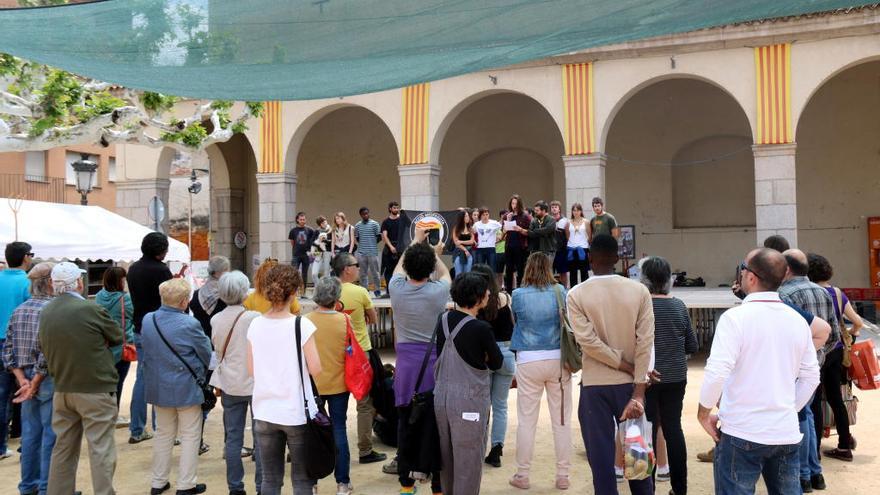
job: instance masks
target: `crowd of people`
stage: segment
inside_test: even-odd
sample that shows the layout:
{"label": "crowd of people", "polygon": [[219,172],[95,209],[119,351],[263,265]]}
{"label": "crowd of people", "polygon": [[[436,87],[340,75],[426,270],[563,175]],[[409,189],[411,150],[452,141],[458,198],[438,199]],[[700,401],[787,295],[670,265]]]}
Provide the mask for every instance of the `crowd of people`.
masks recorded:
{"label": "crowd of people", "polygon": [[[392,201],[381,225],[362,207],[358,223],[350,225],[342,211],[310,228],[302,212],[290,234],[293,264],[264,259],[251,280],[219,255],[208,260],[208,280],[197,290],[163,263],[169,244],[163,233],[148,233],[141,245],[143,257],[128,268],[109,268],[94,302],[84,297],[83,269],[70,262],[32,264],[37,255],[26,242],[8,243],[5,254],[9,268],[0,272],[0,459],[9,457],[7,403],[21,404],[21,494],[73,494],[82,437],[87,439],[94,495],[113,494],[120,396],[132,361],[137,361],[128,425],[131,445],[152,439],[151,495],[171,490],[172,448],[180,445],[176,494],[189,495],[209,490],[198,478],[199,456],[211,448],[204,440],[204,424],[218,397],[222,408],[227,491],[231,495],[245,495],[244,457],[253,456],[257,494],[280,495],[288,463],[293,494],[311,495],[319,482],[308,468],[309,421],[326,409],[337,454],[333,471],[337,495],[354,492],[347,424],[351,395],[346,378],[346,361],[359,346],[374,373],[370,393],[356,400],[357,454],[361,465],[387,460],[373,448],[374,432],[398,452],[381,470],[398,476],[401,494],[411,494],[424,482],[434,494],[479,494],[484,466],[502,467],[507,431],[509,392],[515,385],[517,425],[510,487],[529,490],[541,399],[546,396],[555,453],[554,488],[567,491],[578,472],[572,460],[573,379],[580,372],[577,415],[596,494],[614,494],[625,480],[633,494],[653,494],[660,480],[669,479],[672,494],[687,494],[687,453],[682,423],[689,355],[699,350],[685,303],[670,295],[673,269],[663,257],[651,256],[639,261],[640,281],[616,275],[619,254],[617,221],[595,197],[590,220],[578,203],[566,217],[559,202],[538,201],[531,209],[515,194],[495,221],[487,208],[461,209],[446,242],[431,243],[428,231],[417,227],[410,246],[399,246],[400,205]],[[717,444],[713,452],[715,493],[752,493],[761,474],[770,493],[789,494],[825,489],[821,458],[852,461],[855,444],[841,392],[849,346],[863,324],[843,292],[829,284],[834,271],[826,257],[789,248],[785,239],[774,235],[739,264],[732,288],[744,303],[725,312],[718,321],[700,392],[699,422]],[[665,461],[646,477],[625,472],[618,423],[646,416],[654,446],[665,444]],[[396,359],[393,367],[384,363],[371,343],[368,325],[378,322],[374,298],[390,298]],[[823,396],[835,414],[838,447],[821,451]],[[299,316],[309,277],[314,311]],[[249,410],[254,448],[246,447]],[[454,274],[441,258],[451,250]]]}

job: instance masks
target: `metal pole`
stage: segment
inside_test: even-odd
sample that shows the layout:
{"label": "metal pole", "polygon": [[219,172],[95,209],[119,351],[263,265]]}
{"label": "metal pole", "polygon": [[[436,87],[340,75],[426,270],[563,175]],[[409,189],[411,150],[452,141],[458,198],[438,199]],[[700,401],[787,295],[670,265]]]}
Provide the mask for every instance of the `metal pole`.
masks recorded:
{"label": "metal pole", "polygon": [[87,196],[88,195],[84,192],[81,192],[81,205],[86,206],[88,205]]}
{"label": "metal pole", "polygon": [[189,200],[188,223],[188,245],[190,252],[190,256],[193,257],[192,244],[192,192],[189,195]]}

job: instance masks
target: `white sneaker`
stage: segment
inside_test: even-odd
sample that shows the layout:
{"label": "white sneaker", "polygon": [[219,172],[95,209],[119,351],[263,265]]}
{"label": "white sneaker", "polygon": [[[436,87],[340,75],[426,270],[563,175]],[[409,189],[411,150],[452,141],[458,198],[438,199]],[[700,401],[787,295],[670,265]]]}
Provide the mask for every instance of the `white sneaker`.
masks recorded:
{"label": "white sneaker", "polygon": [[0,453],[0,460],[12,457],[12,453],[8,450],[4,451],[6,452]]}
{"label": "white sneaker", "polygon": [[122,416],[118,416],[116,423],[116,427],[117,429],[126,428],[130,425],[130,421],[129,419]]}
{"label": "white sneaker", "polygon": [[353,487],[352,483],[337,483],[337,495],[350,495],[353,491]]}

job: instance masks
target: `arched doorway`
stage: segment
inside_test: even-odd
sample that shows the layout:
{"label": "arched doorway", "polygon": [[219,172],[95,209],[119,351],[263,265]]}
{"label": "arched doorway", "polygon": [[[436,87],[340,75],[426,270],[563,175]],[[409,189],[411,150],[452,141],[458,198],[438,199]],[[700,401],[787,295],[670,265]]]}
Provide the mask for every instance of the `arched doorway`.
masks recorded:
{"label": "arched doorway", "polygon": [[[249,262],[258,251],[259,226],[256,178],[256,158],[249,140],[242,134],[236,134],[229,141],[210,146],[206,150],[208,162],[187,160],[186,156],[168,148],[161,154],[159,170],[167,170],[170,179],[169,202],[167,206],[169,222],[169,235],[185,243],[189,243],[189,205],[192,198],[192,261],[203,262],[213,255],[229,256],[232,268],[251,274],[253,266]],[[247,242],[243,249],[234,246],[234,237],[239,231],[247,235]],[[197,193],[190,193],[191,175],[194,168],[200,189]]]}
{"label": "arched doorway", "polygon": [[878,156],[878,137],[880,133],[880,93],[876,84],[880,77],[880,61],[872,61],[846,69],[826,81],[813,95],[799,118],[796,135],[796,187],[799,248],[826,256],[833,266],[835,286],[868,287],[870,280],[868,260],[866,217],[880,216],[880,160]]}
{"label": "arched doorway", "polygon": [[439,154],[440,178],[440,209],[452,209],[462,206],[478,207],[487,206],[494,215],[507,204],[508,197],[514,193],[520,194],[529,205],[538,200],[564,199],[564,172],[562,167],[563,141],[558,127],[546,109],[530,97],[515,93],[496,93],[482,98],[470,104],[455,117],[444,136]]}
{"label": "arched doorway", "polygon": [[362,107],[347,106],[332,111],[318,120],[308,131],[297,152],[295,170],[297,177],[296,201],[297,209],[306,213],[312,226],[315,217],[322,215],[331,221],[336,210],[345,212],[349,221],[356,221],[359,207],[368,206],[378,222],[384,216],[388,201],[400,199],[400,182],[397,170],[399,158],[394,138],[385,123],[374,113]]}
{"label": "arched doorway", "polygon": [[733,267],[755,243],[755,204],[754,161],[751,149],[752,135],[748,119],[734,98],[715,85],[701,80],[679,78],[662,80],[639,89],[620,107],[609,128],[606,144],[606,207],[622,225],[636,225],[636,256],[644,254],[665,256],[676,271],[686,271],[689,277],[702,277],[708,286],[729,283],[734,275]]}

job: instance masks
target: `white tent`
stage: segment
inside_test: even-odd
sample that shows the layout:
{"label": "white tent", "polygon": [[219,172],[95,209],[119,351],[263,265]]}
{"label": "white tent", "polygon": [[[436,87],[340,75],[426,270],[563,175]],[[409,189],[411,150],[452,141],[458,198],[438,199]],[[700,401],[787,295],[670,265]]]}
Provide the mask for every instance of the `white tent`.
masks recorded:
{"label": "white tent", "polygon": [[[133,262],[142,257],[140,249],[142,238],[153,230],[98,206],[85,206],[24,200],[20,202],[18,213],[18,240],[29,243],[38,259],[47,260],[77,259],[85,261],[110,260],[117,262]],[[17,201],[0,198],[0,242],[4,245],[15,240],[15,218],[12,208]],[[169,237],[169,249],[166,261],[187,263],[191,260],[187,245]]]}

